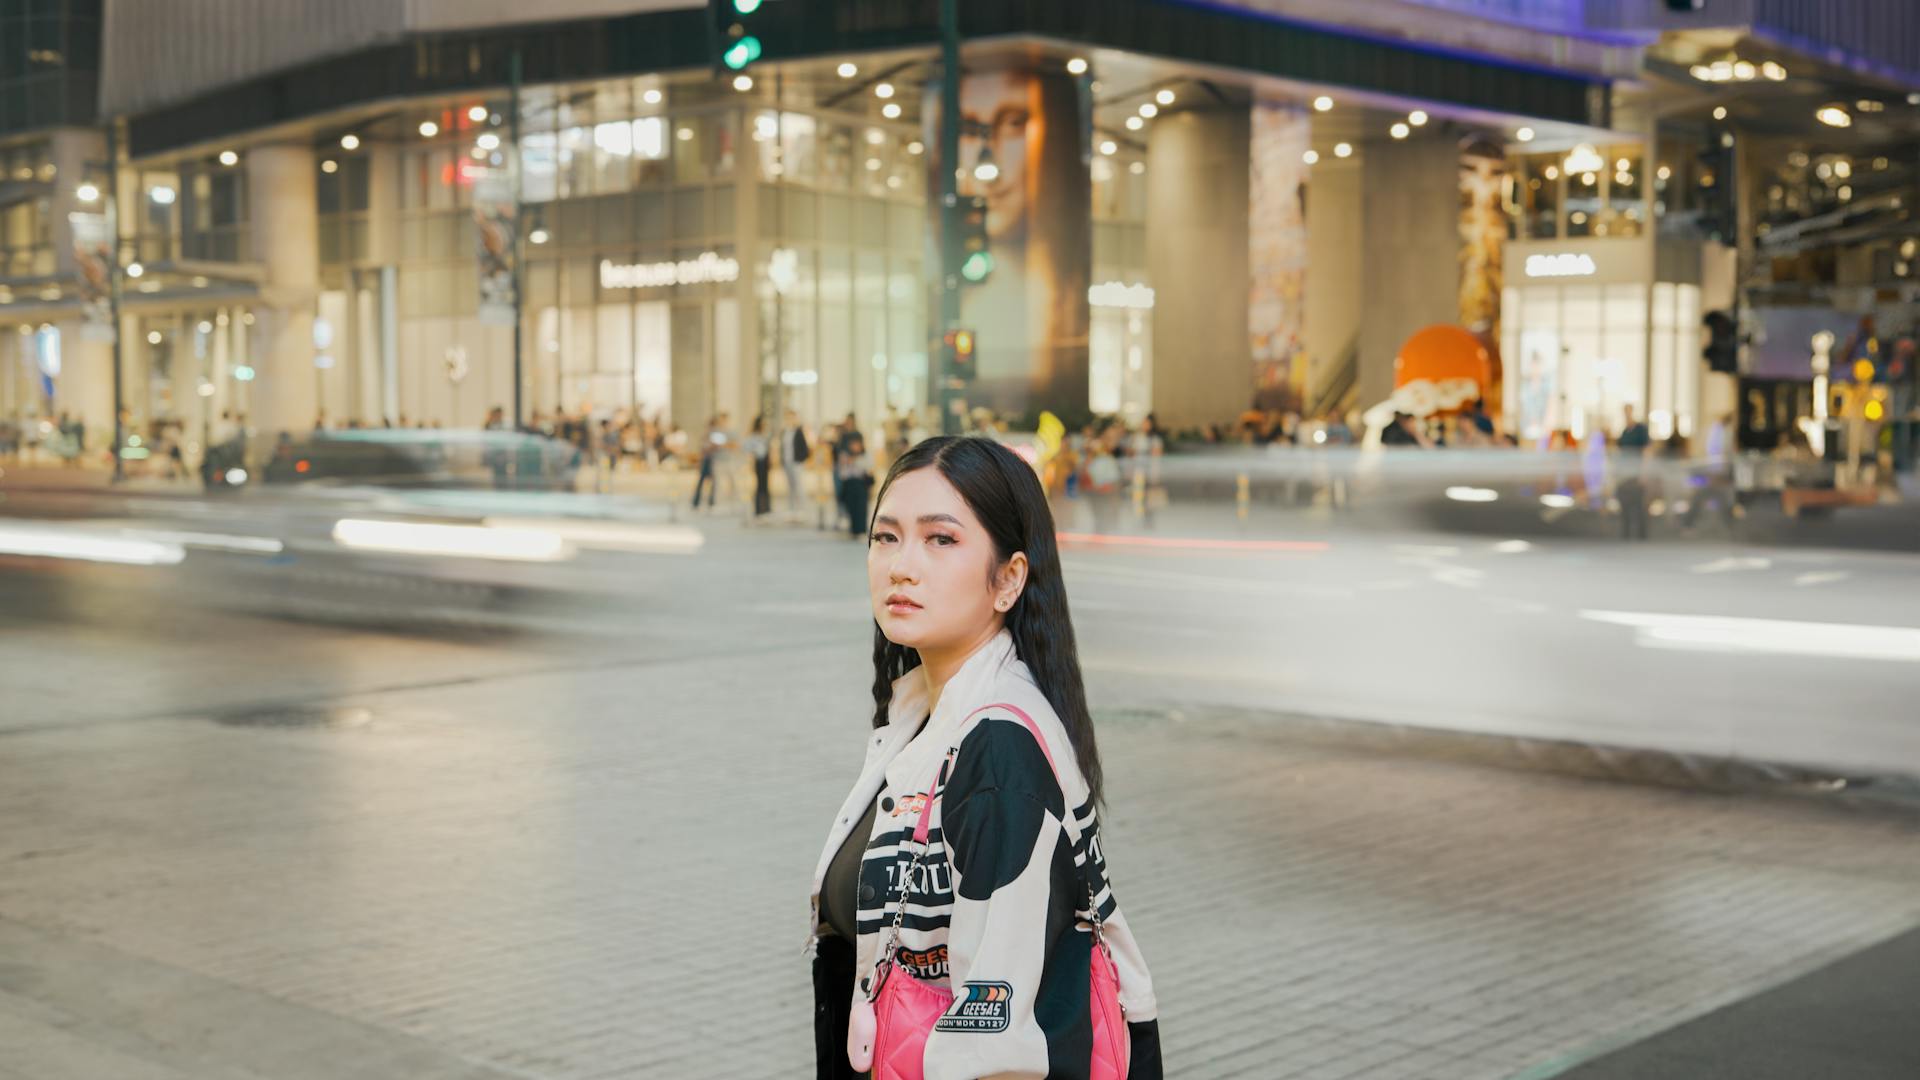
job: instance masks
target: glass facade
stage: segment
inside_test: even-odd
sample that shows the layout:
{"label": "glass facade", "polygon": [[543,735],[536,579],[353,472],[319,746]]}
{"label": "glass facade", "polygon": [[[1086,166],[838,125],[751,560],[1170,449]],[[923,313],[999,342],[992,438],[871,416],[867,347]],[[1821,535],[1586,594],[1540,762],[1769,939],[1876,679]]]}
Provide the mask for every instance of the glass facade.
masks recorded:
{"label": "glass facade", "polygon": [[103,0],[0,0],[0,134],[59,126],[91,124],[97,111]]}

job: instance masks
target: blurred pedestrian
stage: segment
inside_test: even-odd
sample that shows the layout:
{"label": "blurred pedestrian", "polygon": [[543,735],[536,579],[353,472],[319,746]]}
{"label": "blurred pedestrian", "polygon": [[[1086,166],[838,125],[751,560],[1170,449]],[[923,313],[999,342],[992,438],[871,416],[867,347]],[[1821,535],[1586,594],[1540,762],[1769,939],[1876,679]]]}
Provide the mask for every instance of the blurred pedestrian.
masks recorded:
{"label": "blurred pedestrian", "polygon": [[752,459],[755,479],[755,489],[753,499],[753,516],[759,519],[771,511],[771,496],[769,484],[771,460],[771,443],[766,430],[766,419],[764,414],[759,414],[753,419],[746,443],[747,452]]}
{"label": "blurred pedestrian", "polygon": [[1120,502],[1121,471],[1114,454],[1113,440],[1104,431],[1087,440],[1088,456],[1083,483],[1093,518],[1095,532],[1104,535],[1112,534],[1117,526]]}
{"label": "blurred pedestrian", "polygon": [[797,412],[790,408],[785,411],[783,432],[780,446],[782,467],[787,486],[789,513],[797,518],[801,513],[805,487],[803,467],[810,458],[812,450]]}
{"label": "blurred pedestrian", "polygon": [[848,535],[858,539],[866,535],[868,506],[873,480],[873,464],[862,437],[856,430],[851,436],[843,439],[839,456],[840,463],[836,470],[838,477],[844,513],[848,522]]}
{"label": "blurred pedestrian", "polygon": [[693,508],[698,509],[703,491],[707,494],[708,508],[713,508],[719,484],[716,478],[716,469],[719,464],[719,449],[725,440],[722,426],[725,414],[717,414],[710,419],[699,449],[699,469],[692,501]]}

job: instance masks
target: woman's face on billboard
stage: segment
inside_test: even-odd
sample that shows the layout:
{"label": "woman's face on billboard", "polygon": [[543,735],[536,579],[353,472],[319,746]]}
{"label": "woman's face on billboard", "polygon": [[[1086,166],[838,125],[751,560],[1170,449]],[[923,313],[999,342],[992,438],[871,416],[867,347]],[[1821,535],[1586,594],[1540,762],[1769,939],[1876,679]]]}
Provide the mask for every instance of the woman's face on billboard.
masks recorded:
{"label": "woman's face on billboard", "polygon": [[[1026,202],[1027,129],[1030,121],[1029,92],[1031,77],[1017,73],[989,73],[966,77],[962,85],[962,171],[959,189],[963,195],[982,195],[988,200],[987,229],[992,238],[1006,235],[1023,229],[1028,208]],[[982,151],[989,151],[998,174],[986,181],[977,174]]]}

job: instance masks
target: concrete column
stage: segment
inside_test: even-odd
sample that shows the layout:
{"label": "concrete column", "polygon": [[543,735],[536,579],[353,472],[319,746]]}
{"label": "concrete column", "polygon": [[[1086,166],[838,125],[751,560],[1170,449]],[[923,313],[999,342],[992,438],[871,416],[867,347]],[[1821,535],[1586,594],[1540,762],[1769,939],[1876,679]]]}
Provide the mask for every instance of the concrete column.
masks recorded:
{"label": "concrete column", "polygon": [[318,407],[312,332],[318,289],[318,223],[314,153],[308,145],[277,144],[252,148],[246,156],[252,257],[266,268],[253,330],[252,361],[256,371],[249,424],[258,434],[261,447],[270,447],[278,431],[304,432],[312,427]]}
{"label": "concrete column", "polygon": [[[109,209],[107,194],[107,150],[104,131],[62,128],[53,134],[48,152],[56,171],[48,202],[49,224],[55,258],[55,271],[65,284],[75,281],[76,270],[70,214],[76,212],[103,213]],[[70,411],[84,423],[86,448],[90,451],[109,447],[114,431],[112,342],[82,338],[82,320],[70,319],[57,324],[63,370],[55,380],[54,412]],[[99,198],[85,204],[77,196],[79,185],[90,178],[101,190]],[[22,341],[30,356],[34,354],[35,343],[31,336]]]}
{"label": "concrete column", "polygon": [[1431,325],[1459,323],[1459,150],[1452,136],[1436,134],[1402,140],[1371,142],[1362,147],[1363,280],[1364,314],[1359,335],[1359,405],[1363,410],[1385,400],[1393,390],[1394,359],[1401,344],[1417,330]]}
{"label": "concrete column", "polygon": [[1166,113],[1151,125],[1148,150],[1147,262],[1155,293],[1153,328],[1153,404],[1160,423],[1176,429],[1231,420],[1247,408],[1253,394],[1253,372],[1248,334],[1249,113],[1245,107]]}
{"label": "concrete column", "polygon": [[[1308,249],[1305,295],[1305,341],[1312,365],[1308,378],[1308,399],[1317,400],[1341,371],[1349,356],[1357,353],[1364,308],[1362,164],[1359,158],[1337,158],[1326,148],[1312,170],[1306,202]],[[1331,139],[1316,139],[1316,145],[1331,147]]]}

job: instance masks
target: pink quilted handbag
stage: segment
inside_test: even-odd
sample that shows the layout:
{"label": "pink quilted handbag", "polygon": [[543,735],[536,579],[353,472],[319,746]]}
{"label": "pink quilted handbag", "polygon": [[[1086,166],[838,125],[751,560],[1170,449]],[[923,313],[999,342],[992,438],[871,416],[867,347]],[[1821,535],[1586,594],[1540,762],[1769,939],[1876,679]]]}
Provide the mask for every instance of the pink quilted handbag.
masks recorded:
{"label": "pink quilted handbag", "polygon": [[[954,994],[944,986],[922,981],[897,962],[894,955],[910,892],[927,847],[933,783],[913,833],[918,852],[909,870],[889,936],[880,953],[875,975],[867,993],[855,1003],[848,1034],[848,1058],[855,1071],[872,1072],[872,1080],[924,1080],[924,1047],[935,1025],[953,1004]],[[1089,1075],[1092,1080],[1125,1080],[1130,1062],[1130,1039],[1120,999],[1117,969],[1103,936],[1103,927],[1089,881],[1087,892],[1095,943],[1090,966],[1090,1000],[1093,1046]],[[1021,718],[1059,774],[1036,723],[1022,710],[1008,703],[984,707],[1005,709]]]}

